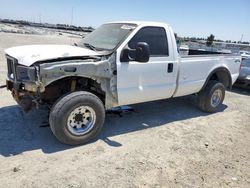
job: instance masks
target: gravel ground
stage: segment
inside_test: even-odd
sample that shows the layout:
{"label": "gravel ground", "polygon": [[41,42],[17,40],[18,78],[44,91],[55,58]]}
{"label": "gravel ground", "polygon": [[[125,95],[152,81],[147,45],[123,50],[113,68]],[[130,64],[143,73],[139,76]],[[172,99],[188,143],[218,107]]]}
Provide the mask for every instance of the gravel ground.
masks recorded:
{"label": "gravel ground", "polygon": [[[226,94],[225,102],[218,113],[210,114],[200,112],[195,105],[195,98],[192,96],[134,105],[134,112],[124,113],[121,117],[116,114],[108,114],[104,128],[100,136],[91,143],[77,147],[71,147],[60,144],[52,134],[49,127],[43,126],[47,119],[47,113],[45,109],[35,110],[27,114],[23,112],[16,104],[7,89],[0,89],[0,187],[123,187],[241,187],[246,188],[250,186],[250,91],[239,89],[234,89]],[[28,44],[38,44],[42,43],[67,44],[77,41],[77,39],[64,36],[23,35],[0,33],[0,83],[4,84],[6,72],[6,64],[3,49],[13,46]]]}

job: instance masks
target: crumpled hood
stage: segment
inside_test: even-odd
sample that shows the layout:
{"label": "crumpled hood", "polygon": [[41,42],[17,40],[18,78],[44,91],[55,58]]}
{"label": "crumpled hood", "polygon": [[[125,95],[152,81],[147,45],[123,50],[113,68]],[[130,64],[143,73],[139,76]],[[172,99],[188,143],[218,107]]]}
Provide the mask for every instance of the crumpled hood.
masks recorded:
{"label": "crumpled hood", "polygon": [[6,54],[17,59],[19,64],[27,66],[31,66],[33,64],[38,61],[41,61],[53,59],[67,57],[88,56],[92,56],[101,55],[94,51],[84,48],[74,46],[66,45],[28,45],[26,46],[20,46],[7,49],[5,51]]}

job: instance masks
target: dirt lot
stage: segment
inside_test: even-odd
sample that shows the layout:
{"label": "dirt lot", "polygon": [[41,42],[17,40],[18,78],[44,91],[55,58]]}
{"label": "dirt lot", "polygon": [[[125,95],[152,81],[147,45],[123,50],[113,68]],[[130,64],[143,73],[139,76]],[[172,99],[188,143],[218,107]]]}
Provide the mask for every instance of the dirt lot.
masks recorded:
{"label": "dirt lot", "polygon": [[[132,106],[136,112],[124,113],[121,117],[115,114],[108,114],[103,131],[97,139],[87,145],[76,147],[69,147],[59,143],[52,134],[49,127],[41,127],[47,116],[46,110],[33,111],[27,114],[23,113],[6,90],[2,88],[0,95],[0,187],[109,187],[245,187],[250,187],[250,91],[236,89],[226,93],[226,99],[219,113],[211,114],[202,113],[195,107],[195,98],[191,96],[175,99],[165,100]],[[0,34],[0,83],[5,83],[6,67],[3,49],[13,46],[25,44],[54,43],[69,43],[78,40],[61,36],[48,36],[8,34]]]}

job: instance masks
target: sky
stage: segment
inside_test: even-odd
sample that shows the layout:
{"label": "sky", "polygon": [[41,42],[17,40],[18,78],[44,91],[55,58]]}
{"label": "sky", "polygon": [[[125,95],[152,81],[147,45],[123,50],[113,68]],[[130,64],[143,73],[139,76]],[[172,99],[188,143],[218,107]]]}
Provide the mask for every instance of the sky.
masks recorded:
{"label": "sky", "polygon": [[71,22],[72,8],[73,10],[73,15],[72,24],[79,26],[91,26],[96,28],[103,23],[114,21],[129,21],[133,20],[142,21],[151,21],[164,22],[170,24],[175,32],[180,36],[193,37],[201,37],[206,38],[209,34],[214,34],[216,39],[240,41],[243,34],[243,41],[250,41],[250,0],[164,0],[126,0],[122,1],[114,0],[32,0],[0,0],[0,18],[14,19],[41,22],[54,23],[70,24]]}

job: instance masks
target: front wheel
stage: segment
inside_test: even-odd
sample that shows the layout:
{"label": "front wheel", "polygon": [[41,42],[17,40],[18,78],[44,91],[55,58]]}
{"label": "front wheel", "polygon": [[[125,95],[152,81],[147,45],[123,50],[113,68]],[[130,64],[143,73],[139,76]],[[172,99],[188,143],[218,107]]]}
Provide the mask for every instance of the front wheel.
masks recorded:
{"label": "front wheel", "polygon": [[101,100],[97,96],[93,94],[88,92],[78,91],[79,92],[74,92],[67,95],[58,100],[52,108],[51,111],[49,120],[51,129],[53,133],[59,141],[66,144],[73,145],[83,144],[87,142],[96,137],[101,130],[103,126],[105,118],[105,111],[104,106]]}
{"label": "front wheel", "polygon": [[208,113],[216,112],[221,104],[223,103],[225,95],[225,88],[223,84],[217,81],[213,80],[212,80],[210,81],[209,81],[205,88],[204,88],[199,92],[198,97],[198,105],[201,110],[205,112],[210,112]]}

